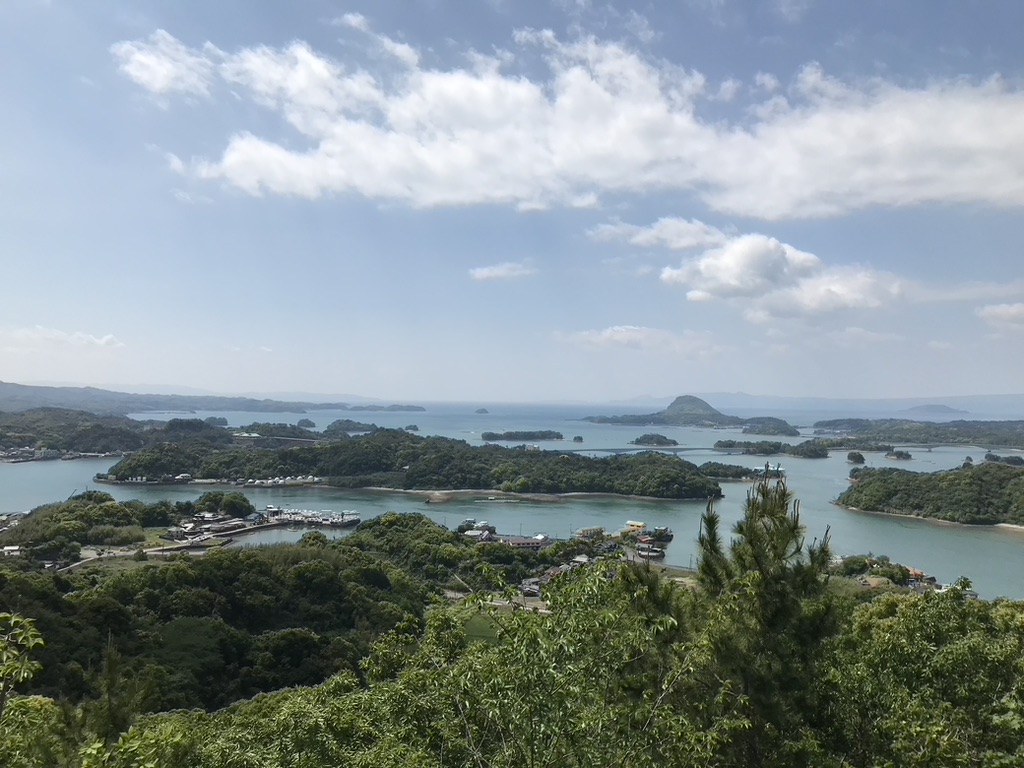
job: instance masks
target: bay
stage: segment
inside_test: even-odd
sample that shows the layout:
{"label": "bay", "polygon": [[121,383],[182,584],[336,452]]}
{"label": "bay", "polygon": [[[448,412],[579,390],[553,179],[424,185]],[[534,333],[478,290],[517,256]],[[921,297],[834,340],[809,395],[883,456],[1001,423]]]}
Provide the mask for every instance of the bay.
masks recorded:
{"label": "bay", "polygon": [[[834,551],[843,554],[885,554],[898,561],[923,570],[948,583],[962,575],[969,577],[982,597],[1005,596],[1024,600],[1024,532],[1015,529],[956,525],[842,509],[831,503],[848,484],[847,451],[836,451],[826,460],[779,457],[787,472],[790,489],[799,500],[809,540],[830,533]],[[676,534],[665,563],[686,567],[693,564],[703,502],[653,501],[622,498],[564,497],[557,501],[526,500],[510,504],[479,503],[469,496],[438,504],[424,504],[422,495],[393,492],[315,488],[244,488],[244,492],[258,508],[271,505],[301,509],[356,509],[364,520],[388,511],[423,513],[440,524],[455,528],[464,518],[486,519],[504,533],[544,533],[562,539],[581,527],[602,526],[611,531],[622,528],[626,520],[641,520],[652,526],[669,526]],[[579,450],[594,455],[635,450],[628,442],[647,431],[656,431],[680,442],[679,455],[697,464],[712,460],[752,467],[764,466],[765,459],[717,452],[710,447],[720,439],[760,439],[729,430],[670,427],[651,428],[596,424],[578,420],[588,414],[630,412],[628,408],[563,405],[508,405],[486,404],[432,404],[427,412],[316,411],[298,414],[234,413],[197,413],[188,417],[224,416],[233,427],[258,421],[293,422],[309,417],[320,429],[340,417],[400,428],[416,423],[422,435],[437,434],[481,445],[480,432],[549,429],[563,432],[565,441],[537,443],[542,449]],[[207,489],[202,486],[143,487],[94,485],[92,476],[111,467],[110,459],[0,464],[0,513],[25,510],[91,488],[101,488],[120,500],[193,499]],[[909,447],[914,459],[897,465],[910,470],[930,472],[959,466],[968,454],[979,460],[986,451],[975,446],[925,448]],[[726,525],[740,518],[748,484],[744,483],[723,483],[724,498],[715,503]],[[294,540],[300,532],[276,529],[236,539],[238,545]],[[879,454],[867,453],[867,466],[894,466]],[[138,418],[174,418],[183,414],[146,414]],[[814,419],[787,414],[793,423],[809,423]],[[808,429],[799,438],[765,438],[797,442],[811,435]],[[481,405],[489,409],[488,415],[472,412]],[[843,416],[815,413],[815,419]],[[571,442],[574,435],[583,437],[582,445]]]}

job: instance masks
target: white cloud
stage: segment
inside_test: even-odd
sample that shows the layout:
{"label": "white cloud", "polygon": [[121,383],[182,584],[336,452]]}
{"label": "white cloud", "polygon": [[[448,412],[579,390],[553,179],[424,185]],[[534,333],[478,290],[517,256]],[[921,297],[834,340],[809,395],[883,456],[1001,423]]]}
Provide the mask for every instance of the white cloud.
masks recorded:
{"label": "white cloud", "polygon": [[953,349],[953,345],[949,342],[937,340],[929,340],[926,345],[929,350],[942,351]]}
{"label": "white cloud", "polygon": [[828,334],[828,338],[833,342],[846,347],[861,347],[876,346],[880,344],[904,340],[905,337],[897,333],[873,331],[855,326],[851,326]]}
{"label": "white cloud", "polygon": [[601,329],[555,334],[556,339],[586,347],[603,349],[620,348],[639,350],[653,350],[661,352],[692,355],[709,356],[721,351],[710,334],[706,332],[685,331],[681,333],[677,333],[661,329],[631,325],[617,325]]}
{"label": "white cloud", "polygon": [[778,78],[769,73],[759,72],[755,75],[754,82],[757,87],[769,93],[776,91],[780,85]]}
{"label": "white cloud", "polygon": [[20,352],[28,352],[61,347],[94,348],[124,348],[124,344],[111,334],[97,336],[79,331],[69,332],[37,325],[28,327],[0,329],[0,343],[4,344],[5,351]]}
{"label": "white cloud", "polygon": [[183,174],[187,171],[184,162],[176,155],[172,153],[165,153],[164,157],[167,163],[168,169],[174,173],[179,174]]}
{"label": "white cloud", "polygon": [[717,228],[695,219],[690,220],[673,217],[665,217],[646,227],[620,222],[599,225],[588,232],[591,238],[600,241],[624,241],[640,247],[663,247],[676,250],[685,250],[723,245],[730,240],[728,236]]}
{"label": "white cloud", "polygon": [[994,327],[1008,329],[1024,329],[1024,303],[1014,303],[987,305],[976,310],[979,317],[986,322]]}
{"label": "white cloud", "polygon": [[652,28],[647,18],[633,10],[631,10],[625,25],[627,30],[637,37],[642,43],[649,43],[657,37],[657,33]]}
{"label": "white cloud", "polygon": [[361,31],[365,32],[369,30],[369,25],[368,21],[364,15],[357,13],[346,13],[337,20],[339,24]]}
{"label": "white cloud", "polygon": [[587,233],[596,241],[623,241],[635,246],[700,251],[695,255],[684,258],[678,266],[663,267],[659,275],[663,282],[684,287],[689,301],[742,300],[746,319],[759,324],[775,317],[817,314],[839,310],[880,307],[905,295],[904,281],[891,274],[856,265],[826,265],[819,257],[763,234],[730,234],[698,220],[667,217],[645,227],[618,221],[598,226]]}
{"label": "white cloud", "polygon": [[758,234],[747,234],[732,239],[720,247],[707,251],[697,259],[686,261],[679,268],[667,267],[662,270],[661,278],[665,283],[685,285],[691,289],[687,296],[692,300],[715,298],[750,297],[762,296],[775,290],[794,285],[800,280],[812,277],[821,270],[821,261],[812,254],[800,251],[773,238]]}
{"label": "white cloud", "polygon": [[525,262],[505,262],[499,264],[469,269],[469,275],[471,279],[478,281],[501,280],[514,279],[529,276],[535,274],[537,270]]}
{"label": "white cloud", "polygon": [[792,23],[800,20],[807,12],[813,4],[813,0],[775,0],[775,10],[777,14],[787,21]]}
{"label": "white cloud", "polygon": [[737,79],[732,78],[728,78],[721,83],[716,94],[711,98],[717,101],[730,102],[735,99],[742,89],[742,82]]}
{"label": "white cloud", "polygon": [[155,95],[177,93],[208,96],[214,77],[216,49],[208,44],[202,49],[190,49],[163,29],[158,29],[144,41],[123,41],[115,44],[110,49],[122,72],[136,83]]}
{"label": "white cloud", "polygon": [[[421,206],[503,203],[526,209],[567,204],[608,192],[679,190],[691,192],[717,210],[768,219],[835,215],[865,206],[973,202],[1008,207],[1024,207],[1024,92],[996,78],[980,83],[959,79],[913,86],[881,80],[842,82],[812,63],[796,75],[788,100],[779,95],[734,122],[701,119],[700,103],[722,92],[708,93],[704,75],[643,54],[622,43],[583,37],[567,41],[546,30],[518,30],[513,43],[539,53],[545,70],[513,71],[506,56],[474,56],[469,68],[428,69],[411,47],[370,31],[365,18],[350,14],[348,25],[373,36],[404,68],[398,72],[384,61],[381,73],[371,72],[372,59],[347,66],[299,41],[283,48],[251,47],[225,57],[213,45],[190,49],[160,29],[147,40],[120,42],[111,49],[126,75],[153,94],[208,94],[216,77],[240,87],[239,94],[282,115],[302,137],[279,140],[242,131],[231,137],[220,156],[194,165],[199,177],[221,180],[248,192],[316,197],[341,191]],[[774,89],[778,76],[763,72],[755,79],[762,89]]]}

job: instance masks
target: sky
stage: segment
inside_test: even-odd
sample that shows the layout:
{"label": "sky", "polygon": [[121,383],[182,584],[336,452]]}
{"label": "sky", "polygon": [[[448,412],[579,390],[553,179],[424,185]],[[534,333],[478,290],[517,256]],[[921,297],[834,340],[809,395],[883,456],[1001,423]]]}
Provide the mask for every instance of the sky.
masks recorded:
{"label": "sky", "polygon": [[624,3],[595,0],[306,0],[297,3],[179,0],[0,0],[0,381],[74,383],[143,391],[180,387],[212,392],[351,393],[393,401],[609,400],[700,392],[863,398],[1024,392],[1024,48],[1024,4],[955,0],[684,0]]}

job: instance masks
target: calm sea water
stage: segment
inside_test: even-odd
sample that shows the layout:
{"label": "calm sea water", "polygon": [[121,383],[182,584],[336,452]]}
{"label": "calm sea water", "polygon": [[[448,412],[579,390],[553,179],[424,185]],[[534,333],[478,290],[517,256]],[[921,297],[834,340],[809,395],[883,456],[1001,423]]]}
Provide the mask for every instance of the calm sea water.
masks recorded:
{"label": "calm sea water", "polygon": [[[1002,528],[962,526],[843,510],[831,503],[847,485],[846,451],[837,451],[827,460],[779,459],[787,470],[790,487],[799,500],[809,540],[829,532],[836,552],[886,554],[900,562],[925,570],[945,583],[967,575],[982,596],[1024,598],[1024,532]],[[244,489],[258,509],[270,504],[308,509],[356,509],[364,519],[389,511],[422,513],[452,528],[465,518],[486,519],[503,532],[565,537],[583,526],[601,526],[616,531],[628,520],[641,520],[652,526],[670,526],[677,536],[668,549],[667,564],[692,565],[703,502],[687,502],[565,498],[556,502],[476,503],[471,497],[441,504],[424,504],[421,497],[410,494],[303,488]],[[389,427],[419,426],[421,434],[445,435],[480,445],[479,433],[487,431],[555,429],[566,436],[563,442],[541,444],[542,448],[579,449],[595,454],[632,449],[628,442],[650,429],[594,424],[577,420],[594,411],[594,407],[486,405],[490,414],[474,415],[475,405],[444,404],[419,413],[313,412],[306,414],[200,413],[194,416],[224,415],[233,427],[257,421],[293,422],[308,417],[321,429],[336,418],[350,418]],[[110,460],[81,460],[0,464],[0,513],[25,510],[94,487],[92,476],[111,467]],[[748,439],[736,431],[658,426],[657,431],[679,441],[683,457],[697,464],[714,459],[749,467],[762,466],[765,460],[738,455],[726,456],[710,448],[717,439]],[[931,452],[911,447],[914,459],[898,466],[917,471],[934,471],[959,466],[968,454],[979,460],[985,451],[976,447],[935,448]],[[196,486],[150,488],[99,486],[119,499],[193,499],[205,489]],[[725,498],[716,503],[724,521],[731,524],[741,516],[747,484],[724,484]],[[238,539],[239,543],[266,543],[296,539],[301,533],[277,529]],[[843,414],[817,414],[805,419],[789,414],[792,423],[807,424],[818,418],[839,417]],[[866,454],[867,466],[892,466],[878,454]],[[570,442],[575,434],[584,437],[582,446]],[[629,412],[604,409],[596,412]]]}

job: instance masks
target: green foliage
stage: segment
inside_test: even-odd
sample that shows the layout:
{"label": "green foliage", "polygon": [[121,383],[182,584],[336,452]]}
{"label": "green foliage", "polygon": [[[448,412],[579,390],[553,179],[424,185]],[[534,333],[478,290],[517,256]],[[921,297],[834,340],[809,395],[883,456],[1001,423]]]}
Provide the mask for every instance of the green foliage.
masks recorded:
{"label": "green foliage", "polygon": [[471,446],[467,442],[439,437],[421,437],[404,431],[381,429],[369,434],[322,445],[276,450],[216,450],[210,447],[167,445],[138,453],[119,462],[110,472],[120,479],[136,476],[169,477],[185,472],[199,478],[238,479],[310,474],[327,478],[332,485],[343,487],[377,486],[408,489],[436,490],[465,488],[547,493],[593,492],[673,498],[707,498],[721,495],[720,486],[702,475],[695,465],[680,458],[653,452],[635,455],[598,458],[553,451],[528,451],[491,445]]}
{"label": "green foliage", "polygon": [[861,465],[865,463],[865,458],[862,452],[856,451],[850,451],[847,456],[847,461],[852,464]]}
{"label": "green foliage", "polygon": [[663,435],[654,433],[647,433],[631,441],[630,444],[645,446],[661,447],[678,446],[678,441],[669,438]]}
{"label": "green foliage", "polygon": [[746,425],[743,429],[744,434],[762,435],[764,436],[779,435],[796,437],[800,435],[799,430],[783,420],[775,417],[757,417],[746,420]]}
{"label": "green foliage", "polygon": [[720,450],[740,450],[743,454],[750,455],[771,456],[780,454],[789,455],[801,458],[828,458],[828,447],[820,440],[809,440],[796,444],[790,444],[777,441],[738,441],[729,439],[718,441],[714,444],[714,448]]}
{"label": "green foliage", "polygon": [[[905,419],[839,419],[815,422],[814,427],[821,432],[836,432],[866,440],[906,444],[954,444],[1003,446],[1018,448],[1024,447],[1024,421],[975,421],[959,420],[943,423],[914,421]],[[858,447],[850,444],[850,448]]]}
{"label": "green foliage", "polygon": [[485,441],[528,441],[561,440],[564,438],[563,433],[551,430],[535,430],[533,431],[510,431],[499,433],[486,431],[481,434],[481,439]]}
{"label": "green foliage", "polygon": [[863,468],[856,471],[854,483],[838,497],[838,503],[859,509],[934,518],[958,523],[985,524],[1003,523],[1024,524],[1024,469],[1003,464],[986,462],[982,464],[938,473],[920,473],[888,468],[879,469]]}

